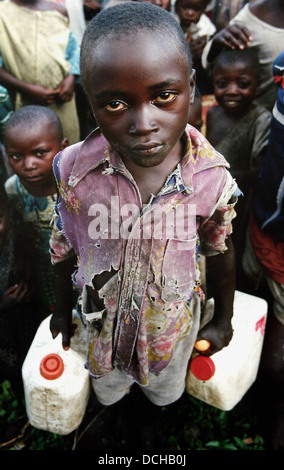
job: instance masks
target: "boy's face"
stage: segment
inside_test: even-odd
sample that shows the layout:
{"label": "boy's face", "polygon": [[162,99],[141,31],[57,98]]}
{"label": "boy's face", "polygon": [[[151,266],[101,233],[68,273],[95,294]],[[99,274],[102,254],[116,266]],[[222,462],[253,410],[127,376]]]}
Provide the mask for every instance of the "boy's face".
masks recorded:
{"label": "boy's face", "polygon": [[202,14],[205,10],[208,3],[208,1],[204,0],[179,0],[176,5],[176,12],[180,19],[181,25],[184,27],[189,27],[193,22],[193,24],[198,22]]}
{"label": "boy's face", "polygon": [[54,156],[64,147],[65,140],[61,142],[58,137],[57,133],[52,127],[44,122],[37,125],[28,127],[24,124],[18,125],[7,131],[5,137],[5,144],[8,157],[9,163],[15,174],[17,174],[27,191],[32,194],[39,189],[43,191],[54,184],[52,164]]}
{"label": "boy's face", "polygon": [[247,107],[251,104],[255,97],[258,84],[256,73],[253,67],[241,62],[237,62],[234,64],[218,64],[214,72],[213,83],[216,100],[221,107],[229,114],[238,114],[246,111]]}
{"label": "boy's face", "polygon": [[138,34],[134,39],[130,36],[116,40],[107,38],[95,48],[89,68],[89,74],[85,84],[97,123],[105,137],[113,147],[118,151],[126,165],[128,159],[132,164],[142,167],[153,167],[172,157],[174,153],[186,126],[189,112],[190,103],[193,99],[194,93],[194,79],[190,73],[188,61],[175,45],[171,45],[157,33]]}

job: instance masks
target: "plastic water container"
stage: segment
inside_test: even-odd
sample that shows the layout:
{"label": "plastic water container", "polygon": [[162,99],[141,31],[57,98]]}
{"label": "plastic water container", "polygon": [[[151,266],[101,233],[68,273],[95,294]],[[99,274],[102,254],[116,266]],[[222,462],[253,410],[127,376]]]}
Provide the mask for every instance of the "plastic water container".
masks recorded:
{"label": "plastic water container", "polygon": [[[189,394],[217,408],[228,411],[232,409],[243,397],[255,380],[257,375],[263,343],[267,314],[267,302],[263,299],[240,292],[236,290],[234,302],[234,312],[232,320],[233,331],[233,336],[228,346],[224,348],[210,357],[204,356],[197,353],[193,353],[188,372],[186,385],[186,389]],[[206,308],[214,310],[214,301],[209,299]]]}
{"label": "plastic water container", "polygon": [[73,315],[73,322],[78,325],[71,340],[70,347],[66,352],[62,347],[62,334],[53,339],[49,328],[51,315],[40,324],[22,367],[22,373],[25,396],[26,410],[31,425],[39,429],[63,435],[69,434],[79,426],[84,416],[90,393],[90,376],[84,366],[86,355],[86,334],[80,319]]}

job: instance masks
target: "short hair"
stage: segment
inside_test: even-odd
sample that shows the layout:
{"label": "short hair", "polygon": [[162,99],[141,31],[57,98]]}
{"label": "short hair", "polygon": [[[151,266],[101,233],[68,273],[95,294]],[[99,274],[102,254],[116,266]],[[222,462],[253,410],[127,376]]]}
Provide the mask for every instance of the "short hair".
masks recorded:
{"label": "short hair", "polygon": [[63,138],[63,131],[61,122],[57,114],[50,108],[38,105],[29,105],[21,108],[14,112],[11,116],[7,122],[5,129],[5,133],[10,130],[20,125],[30,126],[34,126],[45,121],[51,125],[57,135],[60,142]]}
{"label": "short hair", "polygon": [[190,71],[192,68],[192,60],[189,47],[182,30],[178,22],[169,12],[162,8],[153,4],[146,2],[141,2],[129,1],[103,10],[96,15],[90,22],[87,27],[82,40],[80,65],[82,82],[85,83],[86,79],[86,69],[92,55],[92,51],[100,40],[109,37],[117,39],[130,34],[145,31],[157,32],[162,33],[165,39],[172,38],[178,43],[181,50],[188,62]]}
{"label": "short hair", "polygon": [[240,62],[252,67],[255,71],[257,78],[259,75],[259,63],[257,55],[254,49],[248,48],[243,49],[225,49],[218,54],[214,62],[213,69],[213,76],[217,65],[229,65],[237,63],[235,62]]}

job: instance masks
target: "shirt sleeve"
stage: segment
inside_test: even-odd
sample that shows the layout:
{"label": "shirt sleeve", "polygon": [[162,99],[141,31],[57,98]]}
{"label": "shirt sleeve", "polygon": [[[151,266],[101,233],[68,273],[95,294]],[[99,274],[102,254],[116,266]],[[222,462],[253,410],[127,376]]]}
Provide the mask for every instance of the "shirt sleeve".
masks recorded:
{"label": "shirt sleeve", "polygon": [[50,240],[50,252],[51,260],[52,264],[56,264],[60,262],[68,259],[74,255],[74,251],[73,249],[66,239],[60,227],[60,216],[55,209],[51,223],[52,229]]}
{"label": "shirt sleeve", "polygon": [[67,47],[65,53],[65,57],[68,62],[69,62],[70,66],[69,74],[78,75],[79,77],[80,73],[80,47],[78,42],[75,36],[72,32],[70,32]]}
{"label": "shirt sleeve", "polygon": [[232,221],[236,216],[235,207],[238,197],[241,193],[235,181],[227,170],[227,179],[221,195],[214,209],[212,214],[209,218],[202,221],[199,228],[200,244],[200,253],[206,256],[211,256],[227,251],[226,239],[232,232]]}

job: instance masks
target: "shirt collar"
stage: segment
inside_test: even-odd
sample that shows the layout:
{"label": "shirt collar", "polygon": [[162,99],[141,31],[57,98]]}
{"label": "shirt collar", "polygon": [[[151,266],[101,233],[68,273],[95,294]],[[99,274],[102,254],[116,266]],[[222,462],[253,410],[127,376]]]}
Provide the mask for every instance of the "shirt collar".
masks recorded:
{"label": "shirt collar", "polygon": [[[163,193],[173,191],[184,191],[189,194],[193,190],[192,179],[193,175],[196,171],[216,165],[216,155],[220,165],[223,158],[223,164],[228,165],[224,158],[222,157],[220,162],[220,156],[207,141],[196,129],[188,125],[182,137],[184,148],[184,155],[176,169],[171,173],[162,189]],[[78,155],[74,163],[68,183],[74,187],[91,171],[103,165],[102,171],[106,174],[112,174],[115,170],[129,177],[129,173],[119,155],[110,145],[101,133],[98,127],[87,137],[83,143],[78,144],[80,148]],[[197,157],[201,151],[202,165],[196,165]]]}

